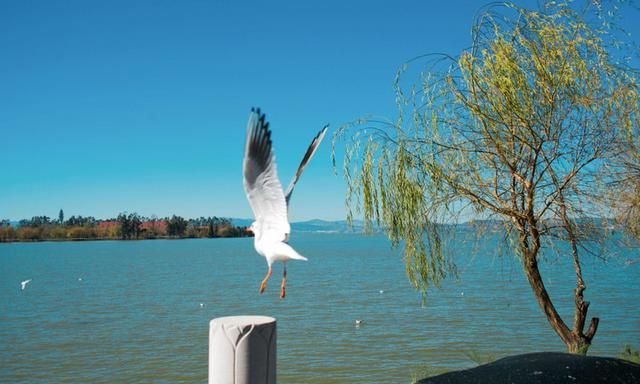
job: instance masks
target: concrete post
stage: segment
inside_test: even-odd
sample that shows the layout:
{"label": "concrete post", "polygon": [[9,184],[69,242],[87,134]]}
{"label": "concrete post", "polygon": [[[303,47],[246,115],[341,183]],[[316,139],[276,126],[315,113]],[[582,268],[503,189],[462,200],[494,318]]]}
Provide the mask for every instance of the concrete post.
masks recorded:
{"label": "concrete post", "polygon": [[209,371],[208,384],[275,384],[276,380],[276,321],[273,317],[259,316],[231,316],[213,319],[210,323],[209,342]]}

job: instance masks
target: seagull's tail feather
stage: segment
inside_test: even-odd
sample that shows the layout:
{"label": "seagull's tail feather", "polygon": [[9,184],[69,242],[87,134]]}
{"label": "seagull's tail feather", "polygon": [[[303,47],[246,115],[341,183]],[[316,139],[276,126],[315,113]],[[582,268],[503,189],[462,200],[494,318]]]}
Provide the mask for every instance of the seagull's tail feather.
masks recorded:
{"label": "seagull's tail feather", "polygon": [[289,245],[285,243],[281,242],[271,246],[270,253],[267,257],[269,260],[269,257],[273,261],[281,261],[296,260],[307,261],[307,258],[301,255],[294,249]]}
{"label": "seagull's tail feather", "polygon": [[297,253],[293,254],[295,255],[290,255],[290,258],[296,260],[307,261],[309,260],[305,257]]}
{"label": "seagull's tail feather", "polygon": [[309,260],[305,257],[299,254],[296,250],[289,246],[290,252],[287,253],[287,257],[294,260],[308,261]]}

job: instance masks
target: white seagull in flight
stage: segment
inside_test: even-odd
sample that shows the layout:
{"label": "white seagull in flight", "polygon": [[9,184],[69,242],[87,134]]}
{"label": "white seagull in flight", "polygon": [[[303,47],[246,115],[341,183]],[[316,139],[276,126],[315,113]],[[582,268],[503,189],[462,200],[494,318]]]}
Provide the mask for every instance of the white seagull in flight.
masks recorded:
{"label": "white seagull in flight", "polygon": [[29,280],[25,280],[20,283],[21,285],[21,290],[25,290],[25,289],[27,285],[28,284],[33,280],[31,279],[27,279]]}
{"label": "white seagull in flight", "polygon": [[263,293],[267,282],[272,273],[272,265],[275,260],[283,262],[283,276],[280,297],[285,298],[286,270],[286,262],[290,260],[307,260],[287,244],[289,236],[291,230],[287,215],[288,204],[295,184],[326,134],[328,126],[324,127],[312,141],[285,193],[277,176],[275,158],[272,149],[271,132],[263,114],[257,109],[252,108],[247,127],[247,135],[243,163],[244,189],[256,219],[247,230],[254,233],[254,247],[259,254],[265,257],[268,265],[268,272],[261,284],[259,293]]}

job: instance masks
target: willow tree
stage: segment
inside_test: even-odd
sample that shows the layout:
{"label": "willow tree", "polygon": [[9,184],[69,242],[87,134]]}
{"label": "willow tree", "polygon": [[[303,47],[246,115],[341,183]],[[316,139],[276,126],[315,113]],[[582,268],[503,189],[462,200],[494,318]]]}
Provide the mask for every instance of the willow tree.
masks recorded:
{"label": "willow tree", "polygon": [[[594,220],[589,220],[607,207],[605,188],[610,183],[607,165],[621,131],[630,127],[638,108],[636,80],[609,55],[606,35],[583,20],[582,15],[568,6],[550,4],[539,12],[512,6],[487,8],[478,18],[473,28],[472,47],[457,57],[431,56],[421,58],[427,65],[409,91],[403,82],[408,73],[406,67],[399,72],[396,83],[399,117],[392,121],[366,119],[341,127],[334,137],[334,145],[340,141],[345,143],[344,167],[349,215],[361,214],[369,226],[376,221],[386,232],[394,245],[403,244],[407,274],[414,286],[426,293],[429,286],[438,284],[452,269],[443,224],[470,218],[496,218],[505,226],[510,249],[521,260],[524,272],[539,305],[551,326],[572,353],[586,353],[597,330],[599,318],[592,318],[587,326],[588,301],[583,297],[586,287],[581,268],[587,236],[593,236]],[[566,256],[571,259],[575,271],[574,312],[572,324],[568,324],[558,312],[545,286],[538,263],[550,238],[568,243]]]}
{"label": "willow tree", "polygon": [[640,242],[640,116],[636,116],[636,123],[629,126],[619,142],[620,146],[619,154],[615,159],[612,170],[618,176],[612,185],[611,192],[615,194],[612,199],[614,203],[619,223],[623,226],[631,237]]}

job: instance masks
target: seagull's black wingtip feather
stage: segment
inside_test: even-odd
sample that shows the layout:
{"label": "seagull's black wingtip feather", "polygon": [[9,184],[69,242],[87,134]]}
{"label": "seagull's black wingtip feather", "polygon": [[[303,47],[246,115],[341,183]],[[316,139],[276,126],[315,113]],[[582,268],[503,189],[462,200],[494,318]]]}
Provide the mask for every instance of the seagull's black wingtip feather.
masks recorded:
{"label": "seagull's black wingtip feather", "polygon": [[272,147],[271,132],[269,129],[269,123],[266,119],[266,114],[262,113],[259,107],[251,107],[251,113],[256,115],[257,119],[250,129],[250,135],[248,151],[249,156],[257,160],[261,163],[265,165],[271,161],[272,153]]}
{"label": "seagull's black wingtip feather", "polygon": [[261,111],[260,107],[251,107],[251,113],[256,113],[258,116],[260,118],[265,116],[265,114],[261,113]]}

